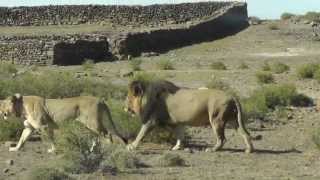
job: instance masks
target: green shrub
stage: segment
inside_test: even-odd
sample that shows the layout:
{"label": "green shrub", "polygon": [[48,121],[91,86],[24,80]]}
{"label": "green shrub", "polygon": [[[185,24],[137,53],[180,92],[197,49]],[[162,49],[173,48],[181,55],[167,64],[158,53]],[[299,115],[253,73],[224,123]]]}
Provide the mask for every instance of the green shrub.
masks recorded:
{"label": "green shrub", "polygon": [[6,63],[0,63],[0,74],[13,74],[18,72],[18,71],[15,65],[14,64]]}
{"label": "green shrub", "polygon": [[273,65],[271,69],[272,71],[273,72],[278,74],[286,72],[290,70],[290,67],[287,65],[283,63],[278,62],[274,64]]}
{"label": "green shrub", "polygon": [[85,71],[89,71],[93,69],[94,69],[95,64],[93,60],[87,59],[86,59],[82,65],[83,70]]}
{"label": "green shrub", "polygon": [[130,65],[133,71],[140,71],[141,69],[142,60],[140,59],[134,59],[130,61]]}
{"label": "green shrub", "polygon": [[281,17],[282,20],[288,20],[295,16],[295,14],[290,13],[286,12],[282,14]]}
{"label": "green shrub", "polygon": [[177,154],[169,152],[167,152],[163,154],[157,159],[157,165],[163,167],[182,166],[186,166],[186,163],[184,159],[182,158]]}
{"label": "green shrub", "polygon": [[14,140],[14,141],[18,140],[24,128],[23,123],[24,122],[20,119],[12,117],[11,117],[6,120],[0,119],[0,141],[9,141]]}
{"label": "green shrub", "polygon": [[312,140],[313,142],[320,151],[320,129],[317,129],[313,134],[312,136]]}
{"label": "green shrub", "polygon": [[108,101],[108,105],[110,109],[111,114],[116,127],[120,134],[122,134],[125,138],[130,139],[135,138],[140,129],[141,125],[141,120],[140,122],[139,116],[132,117],[131,115],[123,110],[123,101],[119,101],[111,99],[109,100]]}
{"label": "green shrub", "polygon": [[243,104],[245,112],[248,117],[259,118],[263,118],[265,113],[273,110],[277,107],[283,107],[291,105],[294,106],[308,106],[312,104],[312,100],[308,97],[304,95],[300,94],[296,91],[296,87],[293,85],[288,85],[270,85],[262,87],[254,92],[250,97],[243,100]]}
{"label": "green shrub", "polygon": [[306,19],[310,21],[320,21],[320,12],[316,12],[312,11],[311,12],[307,12],[304,16],[304,19]]}
{"label": "green shrub", "polygon": [[264,62],[263,66],[262,67],[262,71],[270,71],[271,69],[271,67],[268,62]]}
{"label": "green shrub", "polygon": [[130,152],[124,148],[122,147],[114,146],[110,146],[106,149],[105,154],[107,154],[107,155],[105,159],[102,163],[101,166],[108,166],[115,167],[119,170],[121,171],[127,169],[134,169],[139,168],[142,164],[139,159],[138,159],[134,153]]}
{"label": "green shrub", "polygon": [[279,30],[280,29],[278,25],[273,23],[268,25],[268,29],[273,30]]}
{"label": "green shrub", "polygon": [[316,71],[320,68],[319,64],[311,63],[309,64],[305,64],[297,68],[297,76],[302,79],[307,78],[314,78],[314,75]]}
{"label": "green shrub", "polygon": [[69,177],[66,173],[55,168],[43,167],[39,167],[37,168],[33,168],[28,174],[26,178],[28,180],[71,180],[74,178]]}
{"label": "green shrub", "polygon": [[126,94],[126,88],[118,86],[115,86],[110,83],[101,83],[93,81],[86,79],[77,79],[70,73],[48,72],[44,74],[38,75],[27,73],[16,78],[9,80],[0,80],[0,98],[4,98],[12,95],[18,92],[24,95],[36,95],[48,98],[55,98],[72,97],[82,95],[90,95],[107,98],[111,97],[116,98],[123,98]]}
{"label": "green shrub", "polygon": [[288,117],[288,112],[286,108],[284,107],[279,107],[275,109],[275,114],[277,119],[284,119]]}
{"label": "green shrub", "polygon": [[56,133],[56,141],[57,151],[60,152],[65,152],[74,151],[84,153],[87,151],[90,151],[90,148],[92,144],[92,140],[98,137],[94,134],[81,123],[75,120],[68,120],[70,121],[65,121],[58,124],[59,129],[59,133]]}
{"label": "green shrub", "polygon": [[163,59],[161,60],[157,63],[157,67],[161,70],[173,70],[175,69],[174,66],[173,62],[171,60],[167,59]]}
{"label": "green shrub", "polygon": [[135,73],[133,77],[132,76],[131,81],[142,81],[146,83],[156,80],[158,80],[158,78],[155,74],[149,73],[142,71],[138,71],[140,72]]}
{"label": "green shrub", "polygon": [[255,76],[256,76],[257,82],[261,84],[267,84],[272,83],[274,82],[274,78],[272,74],[273,73],[267,72],[257,72]]}
{"label": "green shrub", "polygon": [[216,78],[215,78],[211,80],[207,83],[206,87],[210,89],[214,89],[225,90],[229,90],[230,88],[230,86],[224,82]]}
{"label": "green shrub", "polygon": [[249,69],[249,67],[246,63],[242,62],[239,66],[238,68],[241,69]]}
{"label": "green shrub", "polygon": [[93,144],[93,140],[97,139],[97,135],[88,129],[82,124],[74,120],[62,122],[58,124],[59,128],[59,133],[56,133],[55,137],[56,143],[57,153],[63,153],[64,157],[64,165],[63,167],[65,171],[73,173],[88,173],[93,172],[98,169],[100,163],[103,159],[103,155],[104,156],[100,141],[98,141],[92,152],[91,150],[92,144]]}
{"label": "green shrub", "polygon": [[224,63],[220,62],[212,62],[210,66],[212,68],[210,69],[219,70],[227,70],[227,68]]}

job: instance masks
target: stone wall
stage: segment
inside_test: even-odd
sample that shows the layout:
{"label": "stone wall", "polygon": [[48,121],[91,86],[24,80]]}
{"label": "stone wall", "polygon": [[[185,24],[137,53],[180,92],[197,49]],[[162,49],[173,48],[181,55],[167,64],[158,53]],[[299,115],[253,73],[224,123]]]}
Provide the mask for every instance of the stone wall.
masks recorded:
{"label": "stone wall", "polygon": [[143,32],[135,32],[124,34],[119,35],[113,42],[110,42],[112,48],[113,54],[118,54],[123,55],[124,59],[127,55],[138,56],[143,52],[157,52],[161,53],[172,49],[206,41],[210,41],[228,36],[236,33],[242,30],[248,26],[247,17],[247,9],[246,4],[242,3],[238,3],[220,12],[214,16],[207,20],[194,24],[177,28],[159,29]]}
{"label": "stone wall", "polygon": [[36,26],[43,25],[78,24],[89,23],[99,23],[107,21],[112,23],[125,25],[130,24],[158,25],[183,23],[189,21],[195,21],[203,19],[203,18],[212,16],[216,11],[231,4],[231,2],[202,2],[200,3],[194,3],[172,4],[162,5],[140,6],[112,6],[88,5],[51,6],[27,7],[16,7],[12,8],[0,7],[0,25],[17,26],[27,26],[32,25]]}
{"label": "stone wall", "polygon": [[0,37],[0,61],[10,61],[17,64],[29,65],[33,64],[42,65],[58,64],[59,65],[68,65],[81,64],[86,58],[98,61],[104,60],[106,57],[110,56],[109,49],[109,45],[106,37],[96,34],[92,34],[90,35],[75,35],[57,36],[53,35],[47,36],[29,36],[7,37]]}
{"label": "stone wall", "polygon": [[[87,58],[96,61],[120,59],[125,59],[129,56],[138,56],[144,52],[157,52],[161,53],[175,48],[206,41],[210,41],[236,33],[242,30],[248,26],[247,17],[247,7],[246,3],[226,3],[209,2],[205,3],[182,4],[174,5],[134,6],[58,6],[18,8],[0,8],[0,19],[3,25],[44,25],[52,23],[57,24],[64,22],[74,24],[73,17],[80,17],[79,23],[104,21],[108,18],[113,21],[119,23],[127,22],[131,19],[124,21],[126,16],[133,15],[129,17],[135,19],[129,23],[146,23],[150,25],[154,24],[158,25],[158,27],[147,30],[128,32],[128,31],[112,34],[101,32],[93,34],[79,34],[28,36],[0,36],[0,61],[12,61],[13,63],[29,65],[29,64],[48,65],[54,64],[61,65],[68,65],[81,64]],[[159,26],[162,23],[182,23],[172,26]],[[67,15],[62,16],[63,12]]]}

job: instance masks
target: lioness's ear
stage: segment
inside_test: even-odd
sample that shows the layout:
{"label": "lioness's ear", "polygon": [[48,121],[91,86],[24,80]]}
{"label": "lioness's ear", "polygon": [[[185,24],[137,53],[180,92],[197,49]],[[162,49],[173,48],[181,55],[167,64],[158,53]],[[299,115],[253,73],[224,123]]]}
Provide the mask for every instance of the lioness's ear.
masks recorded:
{"label": "lioness's ear", "polygon": [[16,94],[15,95],[11,97],[11,102],[15,103],[21,101],[22,99],[22,98],[21,94],[18,93]]}

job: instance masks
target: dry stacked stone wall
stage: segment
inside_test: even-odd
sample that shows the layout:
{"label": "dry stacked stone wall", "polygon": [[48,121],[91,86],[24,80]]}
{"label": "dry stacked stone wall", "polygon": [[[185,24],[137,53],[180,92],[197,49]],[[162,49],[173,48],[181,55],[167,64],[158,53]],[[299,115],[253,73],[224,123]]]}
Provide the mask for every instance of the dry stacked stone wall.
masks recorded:
{"label": "dry stacked stone wall", "polygon": [[10,61],[20,64],[29,64],[48,65],[52,64],[65,65],[80,64],[87,58],[97,61],[106,60],[113,60],[115,56],[119,59],[124,59],[129,56],[138,56],[143,52],[163,52],[170,49],[200,42],[217,39],[240,31],[248,25],[247,20],[247,8],[245,3],[225,2],[204,2],[202,3],[189,3],[169,5],[135,6],[55,6],[0,8],[0,26],[34,26],[57,25],[66,24],[71,25],[84,24],[91,24],[109,22],[119,25],[129,25],[147,27],[153,27],[148,30],[140,31],[135,30],[131,32],[124,32],[112,34],[107,34],[102,32],[94,34],[68,34],[64,35],[20,36],[0,36],[0,61]]}
{"label": "dry stacked stone wall", "polygon": [[54,25],[69,24],[67,25],[89,23],[100,23],[106,21],[118,24],[126,25],[131,24],[158,25],[165,24],[173,24],[182,23],[193,20],[200,20],[205,17],[210,17],[218,10],[231,4],[231,2],[203,2],[199,3],[194,3],[174,4],[162,5],[140,6],[113,6],[91,5],[79,5],[57,6],[22,7],[7,8],[5,7],[0,8],[0,25],[15,26],[27,26]]}

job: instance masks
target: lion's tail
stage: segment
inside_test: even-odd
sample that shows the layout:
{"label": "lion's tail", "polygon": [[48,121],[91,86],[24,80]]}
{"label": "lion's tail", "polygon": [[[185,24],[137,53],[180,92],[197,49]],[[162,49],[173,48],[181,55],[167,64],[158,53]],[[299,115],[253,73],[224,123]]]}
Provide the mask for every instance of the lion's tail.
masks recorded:
{"label": "lion's tail", "polygon": [[107,112],[104,113],[108,116],[107,117],[108,122],[107,123],[105,119],[102,120],[104,128],[106,128],[105,131],[107,132],[109,131],[110,133],[115,135],[122,140],[123,143],[126,144],[128,143],[128,140],[121,135],[116,128],[116,127],[112,118],[111,113],[108,106],[106,105],[104,101],[101,101],[100,105],[104,107],[104,108]]}
{"label": "lion's tail", "polygon": [[253,136],[251,136],[247,129],[246,129],[244,125],[243,118],[242,108],[241,104],[237,98],[233,97],[233,100],[237,109],[237,122],[239,127],[237,127],[241,129],[240,130],[247,134],[250,138],[250,139],[255,140],[259,140],[263,137],[261,135]]}

